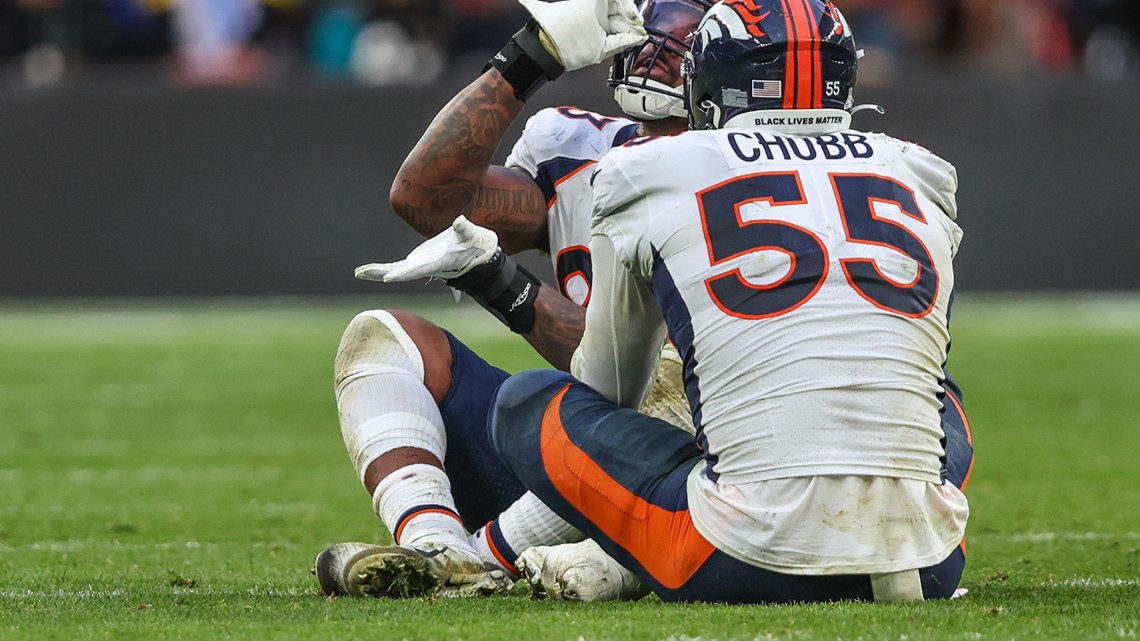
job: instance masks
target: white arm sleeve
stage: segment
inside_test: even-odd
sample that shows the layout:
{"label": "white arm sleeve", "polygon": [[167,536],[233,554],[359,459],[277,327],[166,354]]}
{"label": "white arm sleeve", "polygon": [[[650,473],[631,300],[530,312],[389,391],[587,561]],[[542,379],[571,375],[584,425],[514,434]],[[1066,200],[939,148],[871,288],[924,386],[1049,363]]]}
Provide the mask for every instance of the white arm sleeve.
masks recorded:
{"label": "white arm sleeve", "polygon": [[582,381],[621,406],[635,408],[640,405],[649,389],[661,345],[665,337],[665,327],[648,282],[636,278],[617,258],[613,241],[605,234],[595,233],[590,244],[593,266],[593,292],[586,314],[586,325],[582,340],[572,359],[571,372]]}

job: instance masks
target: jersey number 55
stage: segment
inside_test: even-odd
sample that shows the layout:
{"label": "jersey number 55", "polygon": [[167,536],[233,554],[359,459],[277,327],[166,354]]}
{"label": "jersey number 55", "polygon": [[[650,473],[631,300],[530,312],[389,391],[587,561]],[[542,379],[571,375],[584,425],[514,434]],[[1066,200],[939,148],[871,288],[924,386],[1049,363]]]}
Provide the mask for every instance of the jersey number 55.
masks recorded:
{"label": "jersey number 55", "polygon": [[[790,270],[780,281],[760,286],[747,281],[738,268],[705,280],[706,288],[714,301],[726,314],[747,319],[771,318],[792,311],[812,298],[827,278],[830,261],[825,243],[814,232],[789,222],[774,220],[743,221],[738,209],[747,203],[765,201],[774,207],[808,204],[798,171],[759,173],[739,176],[699,192],[697,197],[711,262],[714,267],[748,253],[763,250],[784,252],[790,258]],[[928,222],[918,207],[913,191],[895,179],[878,175],[833,173],[829,176],[846,239],[852,243],[890,248],[909,257],[916,265],[911,282],[900,282],[885,275],[871,258],[847,258],[839,259],[848,284],[863,298],[881,309],[912,318],[920,318],[933,310],[940,282],[929,251],[918,237],[899,223],[875,215],[874,202],[894,205],[905,215],[924,224]]]}

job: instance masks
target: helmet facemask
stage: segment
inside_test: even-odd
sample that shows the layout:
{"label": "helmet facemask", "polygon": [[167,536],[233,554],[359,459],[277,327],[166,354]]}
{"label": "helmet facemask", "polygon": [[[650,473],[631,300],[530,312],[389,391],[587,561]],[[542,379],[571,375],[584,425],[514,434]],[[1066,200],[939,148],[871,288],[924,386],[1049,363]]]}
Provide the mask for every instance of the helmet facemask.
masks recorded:
{"label": "helmet facemask", "polygon": [[644,45],[630,49],[615,55],[611,69],[609,83],[614,89],[615,100],[626,114],[637,120],[650,121],[674,117],[687,117],[683,88],[667,84],[661,76],[674,74],[660,71],[679,67],[681,58],[689,49],[693,31],[706,10],[712,3],[705,0],[645,0],[641,4],[641,12],[649,39]]}

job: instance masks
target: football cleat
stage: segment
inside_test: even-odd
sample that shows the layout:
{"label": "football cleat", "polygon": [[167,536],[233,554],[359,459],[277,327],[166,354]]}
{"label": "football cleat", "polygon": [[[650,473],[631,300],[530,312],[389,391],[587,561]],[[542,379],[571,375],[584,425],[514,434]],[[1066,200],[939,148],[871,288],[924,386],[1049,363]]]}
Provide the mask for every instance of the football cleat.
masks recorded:
{"label": "football cleat", "polygon": [[321,590],[329,597],[349,596],[349,589],[345,579],[345,570],[348,563],[358,552],[381,547],[374,544],[355,542],[336,543],[322,551],[316,558],[312,572],[316,577]]}
{"label": "football cleat", "polygon": [[514,583],[504,571],[481,559],[475,551],[460,545],[425,545],[415,548],[392,545],[386,546],[361,543],[337,543],[317,555],[314,572],[325,595],[385,598],[448,597],[488,596],[506,592]]}
{"label": "football cleat", "polygon": [[559,600],[594,601],[633,601],[648,595],[650,591],[637,576],[628,570],[607,554],[592,540],[588,539],[579,543],[534,547],[523,552],[515,563],[530,586],[535,597]]}
{"label": "football cleat", "polygon": [[664,420],[693,434],[695,430],[683,382],[683,362],[677,350],[672,344],[667,342],[661,350],[655,376],[647,396],[639,408],[640,413]]}

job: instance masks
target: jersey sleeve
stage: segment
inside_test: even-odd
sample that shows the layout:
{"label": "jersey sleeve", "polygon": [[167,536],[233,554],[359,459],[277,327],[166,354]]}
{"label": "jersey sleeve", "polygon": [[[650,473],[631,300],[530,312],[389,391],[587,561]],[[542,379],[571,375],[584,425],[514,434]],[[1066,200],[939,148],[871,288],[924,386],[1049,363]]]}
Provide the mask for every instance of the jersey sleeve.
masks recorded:
{"label": "jersey sleeve", "polygon": [[614,246],[617,258],[628,269],[645,278],[651,277],[653,257],[646,228],[651,219],[643,191],[636,187],[636,183],[652,186],[644,180],[644,172],[638,168],[653,165],[652,159],[645,157],[642,149],[616,149],[600,161],[593,177],[593,210],[592,227],[594,235],[603,234],[609,237]]}
{"label": "jersey sleeve", "polygon": [[957,208],[956,195],[958,180],[955,167],[945,160],[921,147],[916,147],[911,154],[911,169],[918,180],[919,189],[924,190],[927,197],[939,207],[944,215],[938,218],[950,241],[951,256],[956,255],[963,236],[963,231],[957,223]]}
{"label": "jersey sleeve", "polygon": [[541,110],[528,120],[522,133],[505,164],[527,173],[541,190],[547,209],[547,242],[555,275],[561,292],[576,303],[585,305],[590,298],[590,267],[588,249],[590,237],[592,187],[590,180],[596,162],[614,147],[636,137],[638,124],[624,118],[613,118],[571,107],[558,107]]}
{"label": "jersey sleeve", "polygon": [[613,118],[570,107],[556,107],[541,110],[528,119],[523,131],[505,162],[505,166],[518,168],[537,178],[542,164],[559,159],[579,159],[594,162],[613,146],[629,140],[636,134],[637,124],[625,119]]}
{"label": "jersey sleeve", "polygon": [[963,235],[961,228],[956,224],[957,214],[956,194],[958,183],[956,169],[952,164],[921,146],[890,137],[883,134],[878,134],[882,140],[887,141],[899,160],[904,163],[908,172],[913,178],[912,186],[938,207],[942,215],[938,218],[951,242],[951,252],[955,255]]}
{"label": "jersey sleeve", "polygon": [[625,150],[616,150],[602,159],[594,176],[594,218],[590,251],[593,258],[594,286],[591,303],[587,308],[585,333],[572,362],[572,371],[582,380],[614,402],[626,407],[638,407],[648,392],[660,347],[665,335],[665,325],[654,297],[651,285],[652,252],[648,246],[646,203],[622,169],[622,161],[632,160]]}
{"label": "jersey sleeve", "polygon": [[571,373],[610,400],[624,407],[638,408],[649,391],[661,345],[665,337],[665,325],[656,304],[649,282],[637,276],[623,265],[610,238],[604,234],[595,234],[591,241],[590,248],[594,263],[594,291],[591,303],[587,308],[583,337],[571,360]]}
{"label": "jersey sleeve", "polygon": [[548,108],[540,111],[528,119],[520,136],[513,147],[505,162],[505,166],[521,169],[533,178],[537,176],[538,166],[545,158],[550,156],[551,140],[555,139],[559,131],[559,118],[555,109]]}

